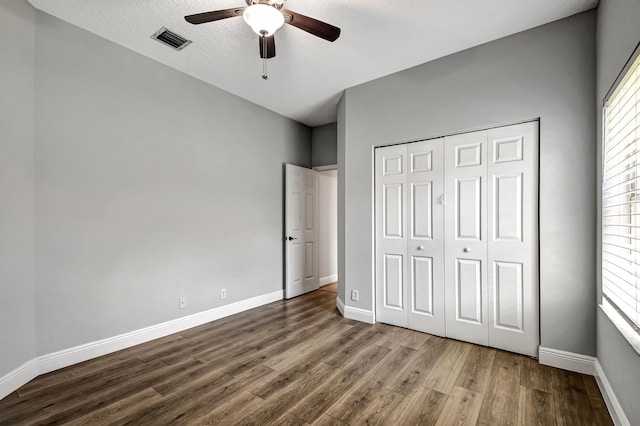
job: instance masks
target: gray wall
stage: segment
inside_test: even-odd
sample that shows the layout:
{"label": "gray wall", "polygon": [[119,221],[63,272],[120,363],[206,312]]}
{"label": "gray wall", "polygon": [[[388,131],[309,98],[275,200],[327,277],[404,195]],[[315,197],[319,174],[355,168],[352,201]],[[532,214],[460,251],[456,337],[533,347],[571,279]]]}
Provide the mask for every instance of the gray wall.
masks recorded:
{"label": "gray wall", "polygon": [[[36,45],[36,138],[35,161],[36,208],[36,295],[38,355],[43,354],[123,333],[215,307],[282,289],[283,162],[310,167],[310,129],[43,13],[38,13]],[[187,309],[178,310],[178,297],[187,297]],[[220,288],[227,288],[227,300],[219,300]]]}
{"label": "gray wall", "polygon": [[[640,2],[636,0],[601,0],[598,10],[597,41],[597,93],[596,100],[598,131],[598,159],[595,164],[598,169],[598,195],[600,195],[601,165],[601,109],[604,98],[628,59],[640,41],[640,27],[637,22],[640,15]],[[640,406],[637,399],[640,394],[640,357],[622,336],[604,313],[597,309],[597,357],[623,409],[631,424],[640,424]],[[597,276],[598,280],[598,303],[601,296],[601,264],[598,260]],[[600,234],[598,233],[597,252],[600,256]],[[600,203],[598,203],[598,219],[601,215]]]}
{"label": "gray wall", "polygon": [[312,167],[331,165],[337,164],[337,123],[330,123],[322,126],[311,128],[312,156]]}
{"label": "gray wall", "polygon": [[[342,299],[349,306],[371,311],[373,305],[372,170],[373,146],[442,135],[540,117],[541,123],[540,160],[540,250],[541,342],[542,346],[588,355],[595,355],[595,270],[595,174],[592,169],[595,159],[595,129],[593,100],[595,92],[595,12],[591,11],[508,37],[403,71],[347,90],[342,103],[344,114],[339,116],[339,161],[344,160],[344,177],[338,185],[344,185],[340,207],[344,209],[345,253],[340,270],[340,295],[349,294],[352,289],[360,290],[360,302]],[[340,139],[344,137],[344,155],[340,154]]]}
{"label": "gray wall", "polygon": [[2,64],[0,70],[0,311],[0,378],[35,356],[34,269],[34,217],[33,213],[34,193],[33,173],[34,127],[34,70],[35,10],[25,1],[0,1],[0,48]]}

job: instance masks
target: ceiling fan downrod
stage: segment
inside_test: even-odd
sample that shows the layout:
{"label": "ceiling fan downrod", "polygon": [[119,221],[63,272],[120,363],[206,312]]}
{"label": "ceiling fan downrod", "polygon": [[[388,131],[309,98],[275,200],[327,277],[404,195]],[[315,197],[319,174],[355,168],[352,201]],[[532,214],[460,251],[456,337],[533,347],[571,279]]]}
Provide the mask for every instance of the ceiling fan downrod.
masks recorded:
{"label": "ceiling fan downrod", "polygon": [[267,69],[267,53],[266,55],[267,49],[267,31],[263,30],[261,31],[262,43],[262,48],[264,53],[263,58],[263,70],[262,79],[267,80],[268,80]]}

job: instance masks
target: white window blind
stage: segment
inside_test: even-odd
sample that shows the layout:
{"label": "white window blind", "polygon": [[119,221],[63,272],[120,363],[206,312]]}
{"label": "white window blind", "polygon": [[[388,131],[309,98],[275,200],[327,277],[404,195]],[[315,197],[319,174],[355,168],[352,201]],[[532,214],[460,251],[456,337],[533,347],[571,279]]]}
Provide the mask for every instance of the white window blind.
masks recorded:
{"label": "white window blind", "polygon": [[604,134],[603,157],[602,215],[602,286],[603,296],[637,332],[640,328],[640,56],[636,56],[604,105],[603,126]]}

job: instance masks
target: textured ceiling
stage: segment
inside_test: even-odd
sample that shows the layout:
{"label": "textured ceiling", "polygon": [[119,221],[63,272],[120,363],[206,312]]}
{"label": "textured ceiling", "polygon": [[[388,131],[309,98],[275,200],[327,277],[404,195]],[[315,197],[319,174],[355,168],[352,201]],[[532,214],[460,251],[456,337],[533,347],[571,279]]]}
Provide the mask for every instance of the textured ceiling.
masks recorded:
{"label": "textured ceiling", "polygon": [[[269,78],[266,82],[261,78],[262,64],[259,54],[257,37],[240,17],[194,26],[183,20],[185,15],[247,5],[243,0],[28,0],[36,8],[250,101],[310,126],[316,126],[335,121],[337,101],[344,89],[459,51],[593,8],[598,0],[393,0],[288,0],[285,7],[294,11],[332,24],[343,29],[340,38],[332,44],[287,24],[275,34],[277,56],[268,62]],[[164,26],[194,42],[181,51],[175,51],[151,39],[151,35]]]}

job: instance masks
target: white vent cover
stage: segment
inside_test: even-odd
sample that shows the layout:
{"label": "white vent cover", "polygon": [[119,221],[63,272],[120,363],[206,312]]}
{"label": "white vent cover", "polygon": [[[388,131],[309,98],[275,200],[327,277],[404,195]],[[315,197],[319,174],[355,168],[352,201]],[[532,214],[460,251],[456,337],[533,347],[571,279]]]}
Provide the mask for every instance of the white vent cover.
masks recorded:
{"label": "white vent cover", "polygon": [[169,30],[165,27],[163,27],[153,35],[150,37],[176,50],[181,50],[192,42],[177,34]]}

